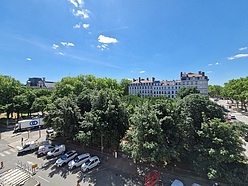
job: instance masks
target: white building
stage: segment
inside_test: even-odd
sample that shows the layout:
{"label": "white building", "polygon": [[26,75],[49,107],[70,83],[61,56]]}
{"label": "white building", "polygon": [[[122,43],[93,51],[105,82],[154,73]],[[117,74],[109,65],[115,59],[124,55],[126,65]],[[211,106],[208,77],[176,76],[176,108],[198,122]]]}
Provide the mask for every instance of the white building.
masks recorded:
{"label": "white building", "polygon": [[46,82],[45,77],[41,78],[35,77],[31,78],[30,77],[26,83],[26,86],[29,86],[33,88],[42,88],[53,89],[55,86],[55,82],[47,81]]}
{"label": "white building", "polygon": [[199,71],[198,74],[192,73],[185,73],[181,72],[180,77],[181,75],[180,80],[176,80],[168,81],[167,80],[157,81],[154,77],[150,80],[149,78],[145,79],[133,79],[133,81],[129,86],[129,94],[134,95],[140,95],[141,97],[150,96],[156,97],[161,96],[165,96],[170,98],[174,98],[176,95],[178,90],[183,87],[197,87],[198,90],[203,94],[208,94],[208,83],[209,79],[208,78],[205,74],[204,72]]}

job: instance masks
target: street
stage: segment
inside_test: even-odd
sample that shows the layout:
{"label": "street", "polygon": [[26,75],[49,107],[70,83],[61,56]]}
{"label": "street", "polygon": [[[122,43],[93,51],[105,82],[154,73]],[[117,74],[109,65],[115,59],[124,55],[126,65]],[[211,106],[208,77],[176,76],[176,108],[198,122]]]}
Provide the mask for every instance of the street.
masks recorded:
{"label": "street", "polygon": [[[234,110],[233,111],[233,106],[231,106],[231,110],[229,106],[230,106],[230,101],[226,100],[221,100],[217,101],[217,103],[218,104],[229,110],[229,113],[227,114],[235,116],[238,122],[239,121],[240,121],[248,125],[248,117],[244,115],[243,114],[238,112]],[[248,157],[248,141],[247,143],[244,139],[243,142],[244,142],[243,146],[244,150],[245,148],[244,154],[247,159]]]}

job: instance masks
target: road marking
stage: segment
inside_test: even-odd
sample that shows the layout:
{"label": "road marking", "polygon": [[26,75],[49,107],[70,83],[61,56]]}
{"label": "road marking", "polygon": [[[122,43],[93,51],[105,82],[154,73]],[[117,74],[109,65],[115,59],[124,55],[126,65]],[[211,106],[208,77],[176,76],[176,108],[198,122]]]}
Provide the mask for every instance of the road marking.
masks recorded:
{"label": "road marking", "polygon": [[49,183],[50,182],[46,179],[40,176],[37,176],[40,178],[45,181]]}
{"label": "road marking", "polygon": [[35,164],[33,162],[27,161],[27,163],[31,165],[31,164]]}
{"label": "road marking", "polygon": [[6,151],[4,151],[4,153],[10,155],[8,154],[12,154],[10,152]]}
{"label": "road marking", "polygon": [[1,155],[2,157],[6,155],[2,154],[4,153],[0,153],[0,157]]}

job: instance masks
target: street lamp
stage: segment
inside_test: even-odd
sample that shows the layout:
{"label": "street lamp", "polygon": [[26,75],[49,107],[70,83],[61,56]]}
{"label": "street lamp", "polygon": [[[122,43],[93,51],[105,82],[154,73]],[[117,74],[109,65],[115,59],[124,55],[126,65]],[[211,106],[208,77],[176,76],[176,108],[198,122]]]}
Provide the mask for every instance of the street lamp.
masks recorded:
{"label": "street lamp", "polygon": [[41,138],[41,134],[40,127],[41,129],[40,122],[40,114],[38,112],[39,124],[39,138]]}

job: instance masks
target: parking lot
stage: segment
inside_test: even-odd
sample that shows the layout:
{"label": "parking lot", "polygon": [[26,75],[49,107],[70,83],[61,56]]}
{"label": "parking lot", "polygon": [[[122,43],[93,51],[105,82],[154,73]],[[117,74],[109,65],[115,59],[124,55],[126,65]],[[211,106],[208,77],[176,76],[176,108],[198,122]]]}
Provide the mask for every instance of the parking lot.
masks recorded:
{"label": "parking lot", "polygon": [[[29,133],[25,132],[14,134],[10,131],[6,131],[2,132],[2,138],[0,141],[0,154],[1,158],[4,162],[4,168],[0,172],[0,173],[8,169],[14,169],[18,163],[31,170],[32,165],[37,164],[37,168],[35,168],[35,174],[33,177],[43,185],[71,185],[79,183],[81,186],[86,185],[106,186],[113,185],[139,186],[144,185],[145,175],[155,168],[142,164],[137,164],[118,153],[117,159],[113,154],[106,153],[97,148],[84,148],[79,145],[64,141],[56,140],[51,143],[58,145],[61,144],[65,144],[67,150],[76,150],[78,154],[89,153],[93,156],[98,156],[101,162],[100,165],[95,167],[88,171],[83,173],[79,167],[69,170],[67,164],[60,167],[56,166],[55,163],[60,156],[52,158],[48,158],[45,156],[37,156],[36,152],[26,153],[20,156],[17,156],[17,151],[16,146],[20,146],[21,142],[21,138],[23,138],[25,142],[35,140],[41,142],[46,140],[46,134],[45,129],[43,129],[40,137],[38,129]],[[160,171],[160,180],[157,186],[170,185],[174,179],[181,179],[186,186],[190,186],[195,182],[200,184],[203,186],[212,185],[211,181],[206,180],[186,174],[181,174],[175,171],[166,171],[162,169]]]}

